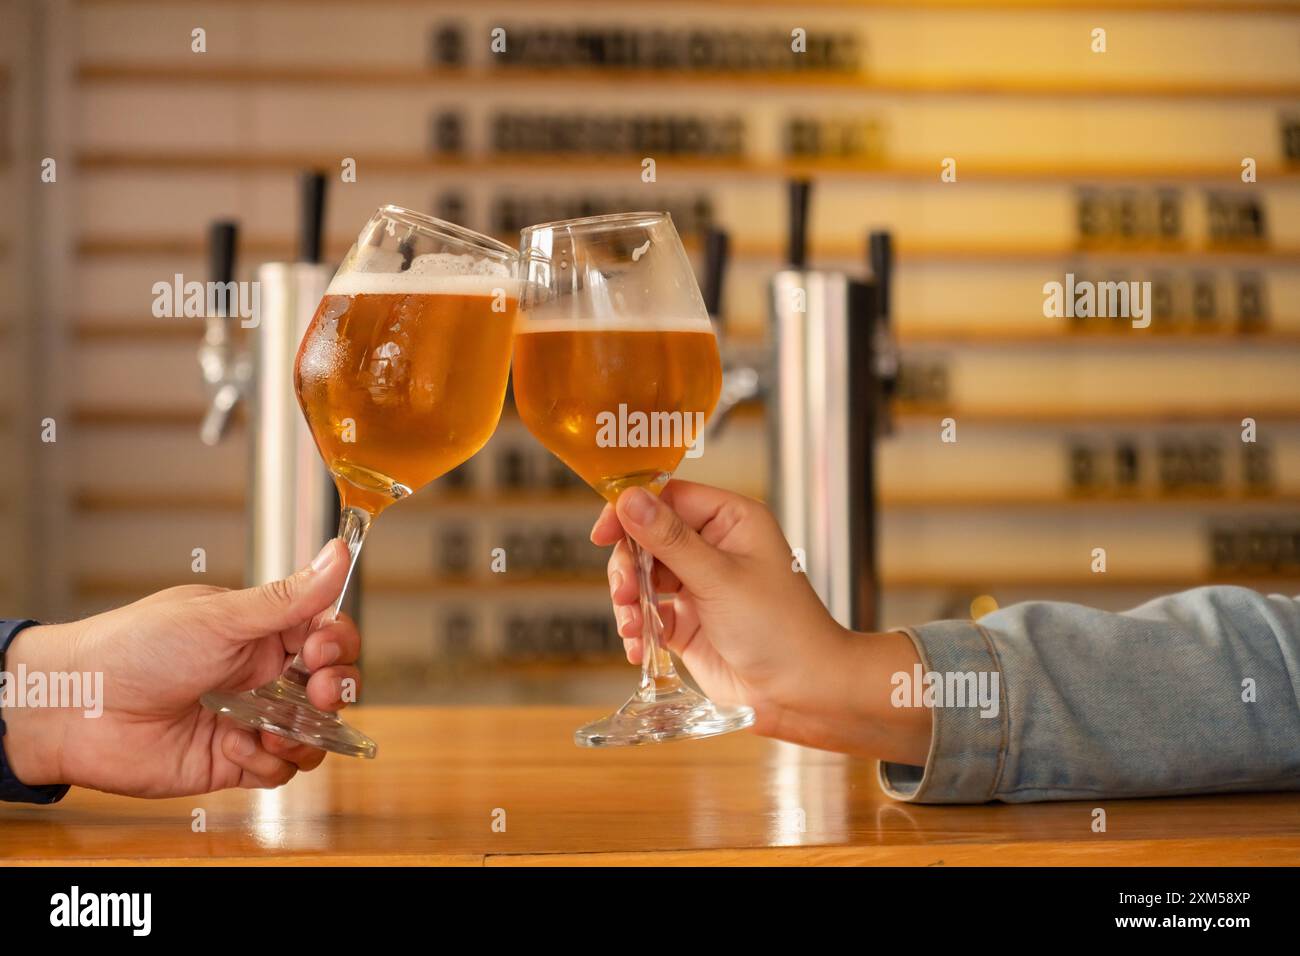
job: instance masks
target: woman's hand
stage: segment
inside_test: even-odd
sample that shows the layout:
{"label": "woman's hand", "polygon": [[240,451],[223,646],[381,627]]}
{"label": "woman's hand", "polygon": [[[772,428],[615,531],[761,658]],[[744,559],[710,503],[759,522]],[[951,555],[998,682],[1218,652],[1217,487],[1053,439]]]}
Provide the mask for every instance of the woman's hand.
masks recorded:
{"label": "woman's hand", "polygon": [[706,694],[721,703],[745,703],[755,708],[757,732],[817,747],[847,751],[924,765],[929,744],[930,716],[925,710],[890,707],[891,676],[901,670],[909,674],[919,658],[909,638],[902,633],[858,634],[835,623],[807,580],[770,511],[753,499],[700,484],[672,480],[658,498],[638,487],[623,492],[615,508],[607,505],[591,531],[594,544],[616,546],[607,566],[612,598],[629,661],[639,664],[643,651],[642,620],[636,574],[623,535],[630,535],[656,558],[655,582],[661,596],[672,596],[660,609],[667,647],[679,656]]}

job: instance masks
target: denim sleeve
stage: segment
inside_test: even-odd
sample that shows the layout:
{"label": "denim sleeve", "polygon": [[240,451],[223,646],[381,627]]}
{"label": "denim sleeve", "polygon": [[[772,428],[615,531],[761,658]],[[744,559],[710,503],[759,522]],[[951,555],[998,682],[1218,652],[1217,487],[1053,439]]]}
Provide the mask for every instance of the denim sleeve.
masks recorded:
{"label": "denim sleeve", "polygon": [[881,762],[880,775],[885,791],[897,799],[925,803],[1010,802],[1300,789],[1300,600],[1228,586],[1212,586],[1163,597],[1119,614],[1067,603],[1029,602],[1007,607],[975,621],[942,621],[906,630],[917,648],[927,680],[937,687],[949,675],[986,674],[979,701],[936,691],[931,744],[925,768]]}

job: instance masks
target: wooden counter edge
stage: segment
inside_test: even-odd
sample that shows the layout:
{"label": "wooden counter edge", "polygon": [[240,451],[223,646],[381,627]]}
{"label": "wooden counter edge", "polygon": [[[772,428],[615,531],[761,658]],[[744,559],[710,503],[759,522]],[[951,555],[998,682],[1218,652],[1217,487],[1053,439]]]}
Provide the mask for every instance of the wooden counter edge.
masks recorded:
{"label": "wooden counter edge", "polygon": [[0,865],[73,868],[120,866],[197,867],[291,866],[356,867],[492,867],[767,866],[1300,866],[1300,834],[1291,836],[1158,840],[1122,840],[1099,835],[1098,839],[1063,842],[1018,842],[889,846],[802,846],[649,851],[427,854],[343,854],[204,857],[23,859],[2,858]]}
{"label": "wooden counter edge", "polygon": [[897,846],[803,846],[668,851],[529,854],[487,854],[485,866],[612,866],[923,866],[1300,866],[1300,834],[1293,836],[1159,840],[1120,840],[1100,835],[1095,841],[982,843]]}
{"label": "wooden counter edge", "polygon": [[483,867],[485,862],[485,855],[478,853],[460,854],[374,854],[296,855],[290,854],[263,856],[126,858],[122,857],[53,859],[28,859],[0,858],[0,867],[62,867],[75,868],[114,867],[404,867]]}

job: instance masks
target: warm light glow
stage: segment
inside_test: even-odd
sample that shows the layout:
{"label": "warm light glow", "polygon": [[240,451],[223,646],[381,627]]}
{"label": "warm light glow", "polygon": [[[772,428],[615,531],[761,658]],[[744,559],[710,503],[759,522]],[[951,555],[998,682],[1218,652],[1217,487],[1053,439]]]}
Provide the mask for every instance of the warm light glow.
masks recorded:
{"label": "warm light glow", "polygon": [[282,849],[284,845],[284,825],[283,788],[255,790],[253,796],[253,807],[250,816],[250,828],[252,835],[259,845],[266,848]]}
{"label": "warm light glow", "polygon": [[788,742],[777,741],[772,780],[775,811],[769,838],[774,845],[788,846],[844,839],[848,831],[847,779],[849,759],[846,755],[810,750]]}
{"label": "warm light glow", "polygon": [[994,611],[998,610],[999,606],[995,598],[990,595],[985,594],[977,597],[971,602],[970,607],[971,619],[976,620]]}

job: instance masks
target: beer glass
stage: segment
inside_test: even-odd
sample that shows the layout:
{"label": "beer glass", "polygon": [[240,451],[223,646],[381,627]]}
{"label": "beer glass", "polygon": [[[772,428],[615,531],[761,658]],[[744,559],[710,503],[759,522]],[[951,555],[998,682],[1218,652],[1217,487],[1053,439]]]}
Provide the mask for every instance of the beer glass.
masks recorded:
{"label": "beer glass", "polygon": [[[699,436],[721,393],[721,369],[717,342],[688,259],[668,214],[648,211],[535,225],[522,231],[520,323],[515,342],[513,390],[520,417],[532,434],[610,503],[626,488],[640,486],[657,495]],[[637,570],[643,625],[644,652],[640,685],[617,712],[577,730],[574,741],[581,746],[629,745],[722,734],[752,725],[754,712],[749,707],[718,705],[683,683],[662,643],[662,624],[652,577],[654,557],[626,538]]]}
{"label": "beer glass", "polygon": [[[368,222],[330,284],[302,340],[295,365],[295,387],[308,427],[337,487],[341,504],[339,531],[352,560],[343,589],[326,620],[338,615],[371,521],[383,510],[469,459],[488,441],[499,421],[507,384],[518,299],[517,252],[502,243],[447,222],[391,205],[382,207]],[[314,708],[306,698],[307,670],[299,654],[277,680],[244,694],[215,693],[204,696],[203,704],[246,725],[341,754],[373,758],[377,745],[332,713]]]}

